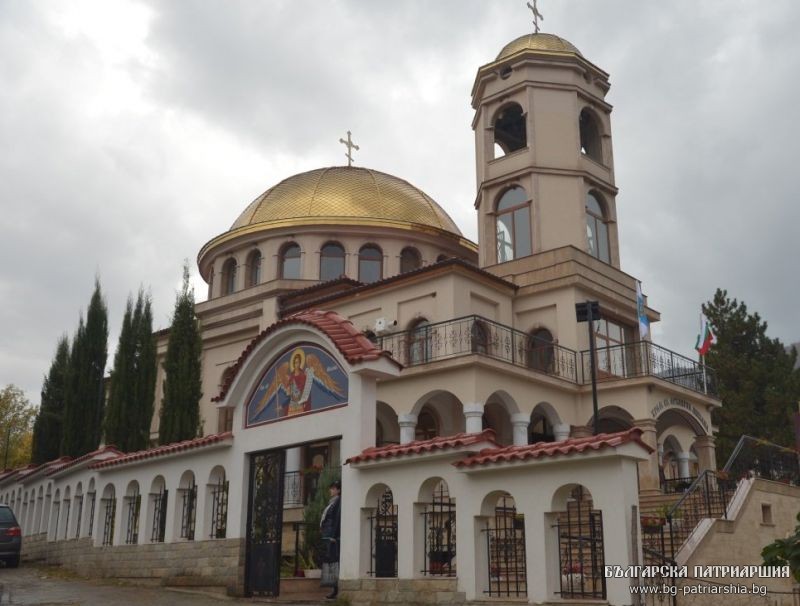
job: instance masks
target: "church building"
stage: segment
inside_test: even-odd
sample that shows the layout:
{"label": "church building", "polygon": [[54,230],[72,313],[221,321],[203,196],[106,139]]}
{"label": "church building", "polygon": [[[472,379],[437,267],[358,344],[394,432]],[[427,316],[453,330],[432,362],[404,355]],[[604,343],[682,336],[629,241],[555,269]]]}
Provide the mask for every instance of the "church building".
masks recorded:
{"label": "church building", "polygon": [[[195,306],[203,337],[202,438],[126,454],[109,445],[85,456],[0,474],[0,500],[13,506],[23,528],[26,557],[60,563],[87,574],[162,579],[182,585],[221,585],[233,594],[290,598],[317,590],[302,514],[331,472],[342,480],[340,593],[355,605],[386,603],[461,603],[491,598],[526,603],[579,602],[631,604],[630,578],[606,578],[605,565],[642,565],[649,560],[639,513],[677,500],[703,473],[717,472],[711,411],[720,406],[713,370],[653,342],[645,326],[659,320],[620,259],[609,76],[571,43],[553,34],[535,33],[512,40],[477,70],[471,94],[475,142],[477,243],[468,240],[435,199],[401,177],[356,165],[322,167],[283,179],[245,206],[227,230],[207,241],[196,258],[209,298]],[[160,361],[166,352],[167,330],[157,334]],[[591,323],[575,316],[590,303]],[[165,375],[159,361],[158,403]],[[151,435],[157,439],[159,415],[155,412]]]}

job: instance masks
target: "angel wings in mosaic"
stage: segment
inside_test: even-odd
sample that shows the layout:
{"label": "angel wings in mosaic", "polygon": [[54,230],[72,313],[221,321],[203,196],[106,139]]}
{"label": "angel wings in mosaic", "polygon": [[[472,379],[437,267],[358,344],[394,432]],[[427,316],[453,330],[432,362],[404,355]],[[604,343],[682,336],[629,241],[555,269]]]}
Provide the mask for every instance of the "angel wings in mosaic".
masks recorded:
{"label": "angel wings in mosaic", "polygon": [[[277,417],[294,415],[312,410],[312,389],[315,384],[327,391],[340,397],[344,397],[342,389],[326,370],[319,357],[311,353],[306,354],[300,347],[292,352],[290,359],[277,367],[273,377],[262,398],[258,403],[254,415],[258,416],[264,409],[277,399]],[[286,398],[281,403],[281,394]]]}

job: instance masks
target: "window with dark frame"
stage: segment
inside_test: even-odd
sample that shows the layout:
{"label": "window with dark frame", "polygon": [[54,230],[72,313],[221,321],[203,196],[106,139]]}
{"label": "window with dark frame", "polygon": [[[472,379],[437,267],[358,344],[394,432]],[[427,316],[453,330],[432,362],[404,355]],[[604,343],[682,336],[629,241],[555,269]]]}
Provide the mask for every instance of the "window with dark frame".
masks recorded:
{"label": "window with dark frame", "polygon": [[280,256],[280,277],[283,279],[301,279],[301,250],[299,245],[292,243],[285,246],[282,250]]}
{"label": "window with dark frame", "polygon": [[320,281],[326,281],[333,280],[342,276],[345,274],[345,250],[339,243],[327,243],[321,248],[320,255]]}
{"label": "window with dark frame", "polygon": [[587,194],[585,209],[586,217],[587,252],[594,257],[606,263],[610,263],[610,254],[609,233],[608,226],[602,206],[596,195],[592,191]]}
{"label": "window with dark frame", "polygon": [[497,262],[505,262],[530,255],[532,250],[530,201],[524,189],[518,186],[506,190],[497,204],[496,212]]}
{"label": "window with dark frame", "polygon": [[383,259],[383,254],[381,250],[377,245],[364,245],[359,251],[358,260],[358,280],[363,283],[372,283],[382,279]]}
{"label": "window with dark frame", "polygon": [[247,262],[247,286],[250,287],[258,285],[261,280],[261,272],[262,256],[260,251],[257,250],[250,253]]}

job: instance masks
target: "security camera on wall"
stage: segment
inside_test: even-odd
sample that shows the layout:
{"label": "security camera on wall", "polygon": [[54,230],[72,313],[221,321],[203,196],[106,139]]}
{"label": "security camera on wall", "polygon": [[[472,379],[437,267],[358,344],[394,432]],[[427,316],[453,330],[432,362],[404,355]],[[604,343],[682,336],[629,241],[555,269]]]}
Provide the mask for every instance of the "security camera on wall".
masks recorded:
{"label": "security camera on wall", "polygon": [[379,318],[375,320],[374,331],[376,334],[380,334],[388,332],[392,330],[397,324],[397,320],[388,320],[385,318]]}

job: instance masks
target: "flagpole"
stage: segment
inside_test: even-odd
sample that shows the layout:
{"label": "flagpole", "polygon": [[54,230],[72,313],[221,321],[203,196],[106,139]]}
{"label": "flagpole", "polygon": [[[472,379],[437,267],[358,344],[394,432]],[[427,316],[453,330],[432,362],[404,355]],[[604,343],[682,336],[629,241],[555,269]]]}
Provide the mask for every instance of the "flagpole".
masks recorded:
{"label": "flagpole", "polygon": [[707,386],[707,380],[705,360],[705,356],[701,354],[700,355],[700,360],[702,367],[703,378],[704,394],[708,395]]}

